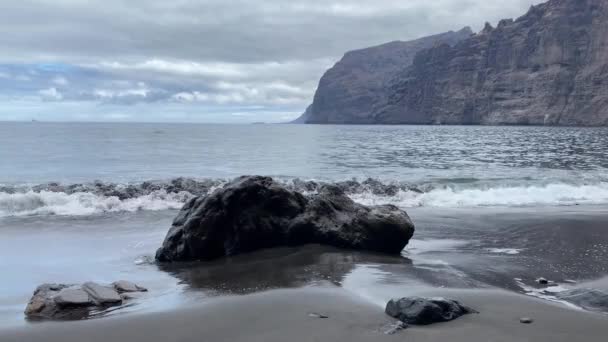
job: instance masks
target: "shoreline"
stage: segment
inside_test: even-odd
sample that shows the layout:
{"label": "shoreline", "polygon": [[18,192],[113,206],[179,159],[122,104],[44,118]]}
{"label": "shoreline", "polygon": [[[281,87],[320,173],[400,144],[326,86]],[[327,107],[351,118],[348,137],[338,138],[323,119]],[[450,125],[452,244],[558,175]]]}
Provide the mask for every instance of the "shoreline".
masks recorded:
{"label": "shoreline", "polygon": [[[187,308],[181,308],[166,312],[117,315],[109,317],[77,322],[53,322],[30,324],[24,327],[0,330],[0,338],[3,342],[24,341],[68,342],[75,341],[144,341],[148,342],[165,341],[282,341],[368,341],[372,340],[401,341],[405,339],[409,341],[571,341],[585,335],[585,341],[604,341],[608,330],[608,315],[598,314],[572,309],[553,303],[497,289],[481,290],[431,289],[416,295],[433,296],[443,296],[455,299],[478,310],[479,314],[468,315],[451,322],[422,327],[412,327],[390,336],[384,333],[395,320],[384,314],[384,307],[370,302],[345,289],[334,287],[304,287],[304,288],[274,290],[247,295],[216,298]],[[535,321],[529,325],[520,324],[519,317],[532,317]],[[310,317],[309,313],[321,313],[330,317],[326,319]],[[410,295],[405,288],[402,296]]]}

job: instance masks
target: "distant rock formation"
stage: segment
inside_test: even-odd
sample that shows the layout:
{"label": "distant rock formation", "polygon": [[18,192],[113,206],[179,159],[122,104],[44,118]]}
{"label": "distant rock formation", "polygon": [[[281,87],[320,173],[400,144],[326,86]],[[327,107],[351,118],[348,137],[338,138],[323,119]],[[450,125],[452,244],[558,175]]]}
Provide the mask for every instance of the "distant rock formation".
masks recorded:
{"label": "distant rock formation", "polygon": [[419,51],[441,44],[453,45],[458,42],[471,36],[473,32],[468,26],[457,32],[449,32],[405,42],[397,41],[369,48],[347,52],[341,60],[324,74],[320,81],[313,103],[300,118],[296,119],[293,123],[374,123],[370,115],[378,104],[386,102],[387,90],[391,80],[412,64],[415,56]]}
{"label": "distant rock formation", "polygon": [[[396,53],[387,48],[379,55],[360,53],[362,60],[357,63],[353,57],[345,58],[322,78],[315,99],[304,118],[307,123],[432,124],[503,124],[608,126],[608,0],[552,0],[532,7],[527,14],[515,20],[501,20],[495,28],[489,24],[479,33],[467,38],[441,44],[417,51],[412,63],[396,75],[391,71],[369,68],[361,79],[358,65],[386,64],[386,54]],[[365,82],[376,83],[370,86],[360,86]],[[342,88],[333,85],[340,84]]]}

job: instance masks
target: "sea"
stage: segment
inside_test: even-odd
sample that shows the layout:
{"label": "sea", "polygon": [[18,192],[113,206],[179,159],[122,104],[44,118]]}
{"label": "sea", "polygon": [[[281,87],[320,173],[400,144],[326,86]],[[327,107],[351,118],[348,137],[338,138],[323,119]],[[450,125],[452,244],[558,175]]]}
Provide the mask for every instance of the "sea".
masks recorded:
{"label": "sea", "polygon": [[[240,295],[279,288],[307,286],[338,286],[382,305],[391,296],[436,288],[498,288],[557,302],[555,292],[586,285],[608,290],[608,128],[477,126],[355,126],[267,124],[245,125],[197,124],[0,122],[0,327],[26,325],[22,312],[36,286],[43,283],[111,282],[122,278],[137,282],[151,289],[145,297],[126,307],[99,315],[133,314],[171,309],[223,295]],[[152,258],[181,206],[193,196],[205,196],[240,175],[265,175],[307,195],[327,183],[338,185],[355,201],[369,205],[392,203],[406,210],[416,226],[416,234],[399,257],[313,246],[275,249],[213,262],[170,266],[156,265]],[[549,286],[537,283],[539,276],[552,280]]]}

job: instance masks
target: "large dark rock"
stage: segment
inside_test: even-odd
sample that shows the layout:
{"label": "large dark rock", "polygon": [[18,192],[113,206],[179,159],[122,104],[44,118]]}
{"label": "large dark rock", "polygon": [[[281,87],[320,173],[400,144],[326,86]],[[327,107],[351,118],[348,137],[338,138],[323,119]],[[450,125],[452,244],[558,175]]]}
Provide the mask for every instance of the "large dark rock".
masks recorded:
{"label": "large dark rock", "polygon": [[399,299],[393,299],[388,302],[385,311],[390,316],[396,318],[407,324],[416,325],[427,325],[435,323],[451,321],[463,315],[473,313],[477,313],[477,311],[462,305],[458,301],[442,298],[431,298],[407,297]]}
{"label": "large dark rock", "polygon": [[556,293],[556,298],[569,302],[589,311],[608,313],[608,293],[599,290],[591,289],[575,289],[567,291]]}
{"label": "large dark rock", "polygon": [[28,319],[47,320],[77,320],[90,317],[93,312],[100,314],[106,309],[110,307],[120,306],[126,298],[119,294],[123,292],[143,292],[148,291],[144,288],[126,281],[120,281],[111,285],[106,286],[91,282],[88,282],[82,285],[47,284],[40,285],[35,291],[26,308],[24,313]]}
{"label": "large dark rock", "polygon": [[[509,19],[501,20],[495,28],[488,24],[482,31],[455,44],[441,44],[420,50],[403,71],[391,75],[390,81],[385,80],[377,86],[376,80],[388,77],[382,68],[360,71],[359,65],[382,63],[383,59],[370,54],[357,63],[339,63],[322,78],[313,102],[302,119],[309,123],[431,124],[496,124],[608,126],[608,96],[605,90],[608,85],[608,0],[552,0],[531,7],[527,14],[515,20]],[[371,86],[360,86],[369,80]],[[363,110],[352,110],[356,105]]]}
{"label": "large dark rock", "polygon": [[268,177],[246,176],[236,179],[207,197],[197,197],[188,202],[175,219],[161,247],[156,254],[156,259],[162,262],[196,260],[209,260],[270,247],[289,246],[317,243],[340,247],[396,254],[400,253],[414,233],[414,226],[405,212],[392,205],[368,207],[354,202],[337,187],[327,186],[321,187],[317,194],[306,196],[286,188]]}

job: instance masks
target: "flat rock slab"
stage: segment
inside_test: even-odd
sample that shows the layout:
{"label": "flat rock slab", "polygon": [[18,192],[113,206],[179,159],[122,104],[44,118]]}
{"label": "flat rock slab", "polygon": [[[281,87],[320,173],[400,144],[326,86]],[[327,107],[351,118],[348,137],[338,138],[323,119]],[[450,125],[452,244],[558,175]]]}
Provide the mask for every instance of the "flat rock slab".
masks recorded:
{"label": "flat rock slab", "polygon": [[53,298],[56,304],[63,307],[68,306],[86,306],[94,304],[87,292],[79,288],[66,288],[59,291],[57,295]]}
{"label": "flat rock slab", "polygon": [[120,295],[113,287],[105,286],[92,282],[88,282],[83,284],[82,289],[88,293],[95,303],[101,305],[114,304],[118,304],[122,303],[122,298]]}
{"label": "flat rock slab", "polygon": [[388,302],[385,310],[386,314],[407,324],[416,325],[427,325],[435,323],[451,321],[463,315],[473,313],[477,313],[477,311],[467,307],[454,300],[442,298],[405,297],[400,299],[393,299]]}
{"label": "flat rock slab", "polygon": [[145,288],[126,281],[120,281],[108,286],[101,285],[93,282],[88,282],[82,285],[52,284],[44,284],[37,287],[24,312],[28,319],[47,320],[77,320],[89,318],[94,310],[97,314],[108,308],[122,305],[126,298],[122,298],[118,291],[129,292],[142,292],[147,291]]}

